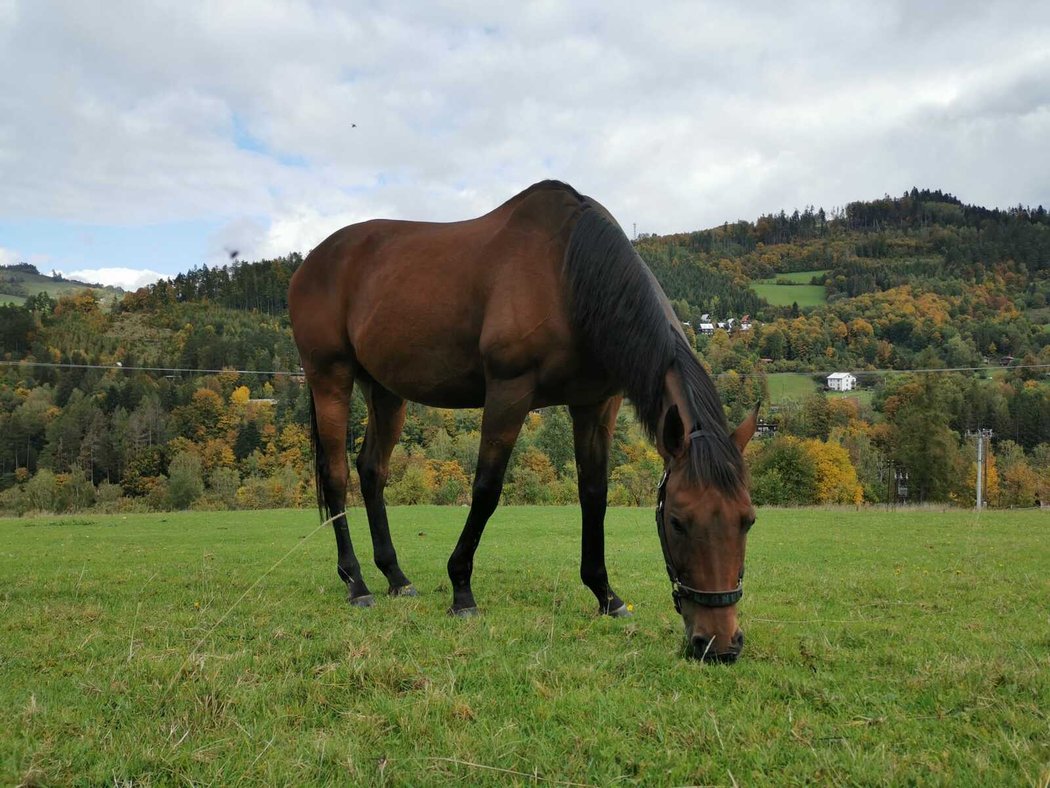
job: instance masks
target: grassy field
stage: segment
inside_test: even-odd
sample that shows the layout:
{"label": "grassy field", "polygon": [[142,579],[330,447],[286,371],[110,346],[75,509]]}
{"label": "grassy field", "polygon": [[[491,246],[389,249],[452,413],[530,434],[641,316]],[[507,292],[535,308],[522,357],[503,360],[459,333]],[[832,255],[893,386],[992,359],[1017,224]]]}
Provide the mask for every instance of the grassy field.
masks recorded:
{"label": "grassy field", "polygon": [[[504,508],[497,511],[477,556],[474,587],[484,614],[466,621],[446,617],[449,593],[444,566],[465,514],[461,508],[392,509],[391,519],[403,565],[422,593],[417,599],[381,599],[373,610],[350,610],[335,574],[332,535],[307,511],[69,517],[0,521],[0,781],[57,784],[293,783],[298,784],[762,784],[766,783],[1044,785],[1050,777],[1050,517],[1038,511],[1007,513],[762,510],[750,542],[746,594],[740,608],[749,646],[736,666],[698,665],[680,656],[681,623],[672,608],[650,510],[611,510],[608,525],[609,565],[614,584],[636,613],[629,621],[600,618],[577,576],[578,512],[575,508]],[[358,512],[352,529],[374,591],[383,590]]]}
{"label": "grassy field", "polygon": [[[123,295],[123,291],[118,288],[111,287],[95,286],[74,280],[55,280],[50,276],[3,268],[0,272],[0,277],[9,281],[20,284],[31,297],[40,292],[47,292],[56,300],[60,297],[79,293],[86,289],[94,290],[103,304],[109,304]],[[4,294],[0,294],[0,304],[5,302],[19,304],[24,303],[25,297]]]}
{"label": "grassy field", "polygon": [[[776,306],[789,306],[793,303],[797,303],[800,308],[816,306],[826,303],[826,292],[823,286],[809,284],[812,278],[826,272],[821,270],[808,271],[779,274],[772,278],[757,281],[752,284],[752,289],[770,304]],[[777,284],[777,280],[786,280],[798,283],[793,285]]]}
{"label": "grassy field", "polygon": [[[817,391],[818,385],[809,374],[795,373],[769,373],[767,377],[770,404],[779,405],[791,400],[799,402],[809,395]],[[858,389],[846,392],[829,391],[825,394],[830,398],[856,398],[863,404],[870,404],[872,399],[873,391],[869,389]]]}
{"label": "grassy field", "polygon": [[766,376],[770,400],[771,404],[780,404],[789,400],[801,401],[807,396],[817,390],[817,385],[809,374],[793,373],[771,373]]}

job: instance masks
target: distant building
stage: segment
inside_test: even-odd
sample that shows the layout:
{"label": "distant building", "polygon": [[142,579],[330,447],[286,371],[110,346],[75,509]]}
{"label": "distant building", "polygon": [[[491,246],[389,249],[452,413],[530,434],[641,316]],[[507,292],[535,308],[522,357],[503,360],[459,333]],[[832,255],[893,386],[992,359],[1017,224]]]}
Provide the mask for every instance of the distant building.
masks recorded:
{"label": "distant building", "polygon": [[852,374],[845,372],[837,372],[827,376],[827,385],[830,390],[837,391],[850,391],[856,389],[856,378]]}
{"label": "distant building", "polygon": [[752,323],[748,314],[739,320],[735,318],[729,318],[723,321],[716,321],[711,319],[709,314],[701,314],[700,322],[698,324],[699,333],[709,335],[713,334],[717,330],[723,330],[730,334],[736,331],[748,331],[752,329]]}

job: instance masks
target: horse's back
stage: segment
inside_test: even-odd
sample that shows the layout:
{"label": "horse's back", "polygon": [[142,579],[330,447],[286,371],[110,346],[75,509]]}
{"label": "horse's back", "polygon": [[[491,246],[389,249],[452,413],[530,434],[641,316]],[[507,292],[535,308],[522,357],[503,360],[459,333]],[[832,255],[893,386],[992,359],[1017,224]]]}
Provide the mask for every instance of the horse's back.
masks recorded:
{"label": "horse's back", "polygon": [[572,188],[544,183],[530,188],[481,218],[448,224],[379,220],[344,227],[314,249],[292,279],[289,298],[293,327],[305,365],[329,358],[352,357],[359,370],[407,399],[447,406],[477,406],[483,404],[486,376],[511,377],[538,365],[559,363],[572,352],[568,308],[561,277],[564,251],[581,198]]}

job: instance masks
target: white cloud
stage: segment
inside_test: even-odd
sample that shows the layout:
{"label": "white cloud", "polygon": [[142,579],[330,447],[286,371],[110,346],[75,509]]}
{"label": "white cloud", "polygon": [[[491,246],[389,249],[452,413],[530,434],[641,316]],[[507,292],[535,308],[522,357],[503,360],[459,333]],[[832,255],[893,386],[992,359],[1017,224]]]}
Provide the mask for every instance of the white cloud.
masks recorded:
{"label": "white cloud", "polygon": [[18,263],[22,259],[16,251],[11,250],[0,247],[0,265],[4,266]]}
{"label": "white cloud", "polygon": [[0,215],[9,220],[53,220],[125,226],[201,219],[224,225],[211,241],[213,263],[235,246],[244,258],[305,250],[342,224],[373,216],[450,220],[479,215],[541,177],[561,177],[605,203],[622,222],[652,233],[686,230],[809,204],[833,206],[920,186],[946,189],[971,202],[1000,205],[1049,202],[1050,160],[1043,149],[1050,134],[1050,93],[1047,88],[1050,5],[1018,2],[937,4],[936,13],[903,0],[865,5],[664,2],[645,7],[595,2],[564,4],[419,3],[393,11],[386,4],[272,1],[197,6],[152,2],[124,5],[0,0]]}
{"label": "white cloud", "polygon": [[121,267],[82,269],[61,273],[67,279],[84,282],[88,284],[96,284],[119,287],[127,291],[132,291],[163,278],[168,278],[163,274],[155,271]]}

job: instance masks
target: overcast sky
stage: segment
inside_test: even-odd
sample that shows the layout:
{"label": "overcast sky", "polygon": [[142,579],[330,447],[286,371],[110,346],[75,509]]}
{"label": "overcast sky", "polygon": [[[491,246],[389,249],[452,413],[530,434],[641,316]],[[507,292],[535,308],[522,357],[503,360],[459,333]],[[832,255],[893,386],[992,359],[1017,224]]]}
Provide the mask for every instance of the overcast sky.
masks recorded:
{"label": "overcast sky", "polygon": [[768,212],[896,195],[913,186],[946,189],[966,202],[990,206],[1050,204],[1050,2],[636,3],[614,2],[249,2],[0,0],[0,263],[26,261],[76,277],[131,286],[201,265],[227,262],[232,249],[248,260],[308,250],[342,225],[377,216],[449,221],[482,214],[538,179],[559,178],[603,202],[629,231],[664,233],[703,228]]}

